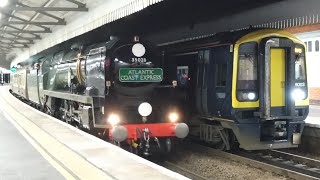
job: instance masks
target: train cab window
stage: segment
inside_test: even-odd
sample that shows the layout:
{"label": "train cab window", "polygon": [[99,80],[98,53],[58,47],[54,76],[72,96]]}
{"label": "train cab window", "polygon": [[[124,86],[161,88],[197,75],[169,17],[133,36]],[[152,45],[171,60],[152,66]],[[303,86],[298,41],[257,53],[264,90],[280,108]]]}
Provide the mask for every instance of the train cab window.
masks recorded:
{"label": "train cab window", "polygon": [[312,41],[308,41],[308,52],[312,52]]}
{"label": "train cab window", "polygon": [[305,52],[301,49],[303,48],[296,48],[295,52],[296,56],[295,65],[295,79],[298,80],[306,80],[306,67],[305,56],[303,52]]}
{"label": "train cab window", "polygon": [[240,45],[239,49],[238,64],[237,85],[237,99],[240,101],[256,101],[258,97],[258,84],[257,67],[258,69],[257,62],[257,54],[258,46],[256,42],[250,42],[248,43],[244,43]]}
{"label": "train cab window", "polygon": [[319,41],[317,39],[315,42],[315,51],[318,52],[319,52]]}

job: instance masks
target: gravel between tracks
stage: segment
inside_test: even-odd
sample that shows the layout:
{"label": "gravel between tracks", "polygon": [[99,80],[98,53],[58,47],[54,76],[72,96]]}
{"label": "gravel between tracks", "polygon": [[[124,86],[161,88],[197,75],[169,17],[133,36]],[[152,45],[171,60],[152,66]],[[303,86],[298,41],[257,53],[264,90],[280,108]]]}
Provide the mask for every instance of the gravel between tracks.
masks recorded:
{"label": "gravel between tracks", "polygon": [[209,155],[208,153],[201,153],[188,150],[184,149],[177,154],[171,161],[178,164],[183,167],[200,175],[209,179],[222,180],[230,179],[235,180],[283,180],[288,178],[270,172],[266,172],[262,170],[233,161],[223,158],[216,156]]}

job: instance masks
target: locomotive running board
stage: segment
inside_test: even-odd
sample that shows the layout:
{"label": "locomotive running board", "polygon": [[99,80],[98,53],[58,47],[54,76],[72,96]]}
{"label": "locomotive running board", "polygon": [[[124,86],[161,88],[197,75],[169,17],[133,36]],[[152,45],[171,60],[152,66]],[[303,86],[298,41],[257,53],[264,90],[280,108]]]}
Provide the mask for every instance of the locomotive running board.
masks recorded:
{"label": "locomotive running board", "polygon": [[89,96],[78,95],[74,94],[66,93],[62,92],[58,92],[54,91],[44,90],[44,95],[51,97],[66,99],[68,100],[75,101],[87,104],[92,104],[93,102],[93,97]]}
{"label": "locomotive running board", "polygon": [[[110,128],[110,126],[108,125],[104,125],[98,124],[96,123],[96,119],[94,109],[95,109],[94,102],[95,97],[82,95],[72,94],[71,94],[64,92],[56,92],[54,91],[44,90],[44,95],[51,97],[64,99],[67,100],[74,101],[86,104],[90,104],[92,113],[93,127],[96,128]],[[89,115],[88,116],[89,118]]]}

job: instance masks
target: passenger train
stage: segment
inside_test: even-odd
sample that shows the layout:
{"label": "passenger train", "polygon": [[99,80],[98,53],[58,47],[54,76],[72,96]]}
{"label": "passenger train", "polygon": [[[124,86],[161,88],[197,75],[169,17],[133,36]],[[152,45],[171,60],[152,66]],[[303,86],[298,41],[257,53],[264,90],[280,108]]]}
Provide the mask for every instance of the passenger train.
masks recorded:
{"label": "passenger train", "polygon": [[[119,145],[123,145],[140,154],[150,155],[154,149],[164,152],[170,152],[174,137],[185,138],[189,132],[189,128],[183,121],[183,117],[179,108],[179,102],[175,101],[175,97],[170,96],[175,90],[175,83],[164,87],[159,86],[163,78],[163,69],[159,67],[159,55],[156,47],[149,43],[142,41],[136,36],[133,40],[114,38],[107,42],[89,45],[73,45],[70,50],[63,50],[51,53],[38,59],[29,59],[17,65],[17,71],[11,74],[11,92],[33,106],[53,116],[79,128],[88,130]],[[160,93],[165,93],[165,97],[159,97]],[[168,102],[163,104],[167,97]]]}
{"label": "passenger train", "polygon": [[43,111],[78,127],[104,134],[113,142],[125,142],[131,148],[149,155],[151,144],[170,152],[173,137],[184,138],[189,134],[219,149],[230,150],[238,146],[246,150],[289,148],[297,147],[301,142],[301,137],[304,127],[304,123],[309,111],[309,100],[306,61],[306,45],[293,35],[282,30],[249,28],[249,29],[219,33],[211,35],[161,44],[156,48],[135,38],[133,42],[116,39],[104,43],[87,46],[73,46],[71,51],[55,52],[30,63],[22,62],[16,73],[12,74],[12,92]]}
{"label": "passenger train", "polygon": [[274,29],[265,29],[249,28],[242,30],[227,32],[161,44],[159,46],[163,53],[164,64],[163,69],[170,79],[177,79],[177,88],[183,100],[188,107],[188,121],[191,134],[219,149],[229,150],[239,145],[246,150],[289,148],[297,147],[300,143],[306,117],[309,111],[308,87],[306,69],[306,55],[305,44],[293,35],[282,30]]}

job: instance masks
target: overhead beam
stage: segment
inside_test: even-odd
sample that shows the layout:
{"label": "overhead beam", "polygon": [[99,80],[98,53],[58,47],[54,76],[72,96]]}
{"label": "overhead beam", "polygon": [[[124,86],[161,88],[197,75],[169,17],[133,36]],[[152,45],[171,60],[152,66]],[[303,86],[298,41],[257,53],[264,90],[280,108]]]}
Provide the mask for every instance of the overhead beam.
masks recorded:
{"label": "overhead beam", "polygon": [[[43,30],[28,30],[20,29],[14,26],[8,25],[6,26],[9,27],[13,29],[16,29],[14,30],[3,30],[11,33],[27,33],[31,34],[35,36],[39,36],[40,37],[39,35],[33,33],[49,33],[53,32],[49,29],[51,28],[47,28]],[[0,31],[1,33],[1,29]]]}
{"label": "overhead beam", "polygon": [[21,48],[19,49],[23,48],[21,49],[28,48],[30,47],[26,45],[24,46],[13,46],[12,49]]}
{"label": "overhead beam", "polygon": [[[65,20],[54,15],[50,14],[46,12],[40,11],[38,11],[34,10],[37,12],[47,16],[55,19],[59,21],[63,21]],[[20,6],[25,7],[31,7],[24,4],[20,3],[16,3]]]}
{"label": "overhead beam", "polygon": [[25,45],[30,44],[34,44],[34,42],[0,42],[2,44],[15,45],[20,44]]}
{"label": "overhead beam", "polygon": [[75,4],[79,6],[77,7],[85,7],[85,4],[75,0],[65,0],[67,1]]}
{"label": "overhead beam", "polygon": [[10,50],[10,48],[15,47],[11,45],[5,46],[0,45],[0,48],[4,48]]}
{"label": "overhead beam", "polygon": [[31,38],[27,37],[18,36],[14,37],[0,37],[0,40],[36,40],[39,38],[33,37]]}
{"label": "overhead beam", "polygon": [[1,46],[0,45],[0,49],[6,51],[10,51],[10,48],[5,47]]}
{"label": "overhead beam", "polygon": [[29,25],[27,24],[31,25],[35,25],[39,26],[46,25],[66,25],[66,22],[65,21],[61,22],[57,21],[59,22],[41,22],[25,21],[0,21],[0,24],[5,25]]}
{"label": "overhead beam", "polygon": [[[5,25],[10,25],[14,23],[9,24],[11,23],[8,22],[18,22],[19,24],[23,23],[28,24],[26,23],[31,24],[27,22],[33,22],[16,16],[11,14],[3,14],[6,16],[11,17],[20,21],[12,21],[4,20],[0,21],[0,23],[2,26]],[[39,27],[40,27],[44,29],[49,29],[48,27],[44,26],[41,24],[32,24]],[[4,24],[2,23],[3,21],[4,23]]]}
{"label": "overhead beam", "polygon": [[[40,39],[42,38],[38,35],[30,38],[31,37],[24,37],[20,35],[13,33],[7,33],[9,32],[5,33],[12,36],[18,37],[22,39],[29,40],[30,39],[35,40]],[[33,35],[32,33],[31,35]]]}
{"label": "overhead beam", "polygon": [[[50,11],[88,11],[88,8],[84,7],[78,7],[74,8],[68,7],[25,7],[17,6],[19,7],[13,6],[8,6],[10,7],[5,7],[6,10],[24,11],[37,11],[41,12]],[[2,7],[0,10],[2,11]]]}

